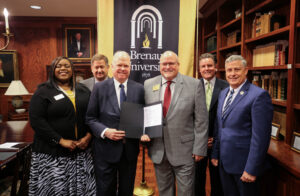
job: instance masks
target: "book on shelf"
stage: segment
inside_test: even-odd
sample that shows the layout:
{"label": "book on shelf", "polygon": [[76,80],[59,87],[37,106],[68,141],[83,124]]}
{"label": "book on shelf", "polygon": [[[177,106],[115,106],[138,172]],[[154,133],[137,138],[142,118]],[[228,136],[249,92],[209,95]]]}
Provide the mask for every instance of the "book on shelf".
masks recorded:
{"label": "book on shelf", "polygon": [[286,100],[287,98],[287,72],[285,71],[286,72],[281,72],[279,76],[280,82],[281,83],[280,90],[280,94],[278,94],[278,98],[282,100]]}
{"label": "book on shelf", "polygon": [[256,46],[256,47],[253,51],[253,67],[270,66],[275,66],[282,65],[286,64],[287,60],[288,46],[288,41],[286,40],[279,40],[276,42],[274,42],[263,45]]}
{"label": "book on shelf", "polygon": [[285,24],[285,17],[280,15],[275,14],[275,12],[274,11],[270,11],[267,13],[259,13],[259,12],[255,14],[255,17],[252,24],[252,38],[265,34],[283,27]]}
{"label": "book on shelf", "polygon": [[241,32],[240,30],[236,30],[227,34],[227,46],[233,45],[239,42],[240,42],[241,38]]}
{"label": "book on shelf", "polygon": [[216,50],[217,46],[217,37],[216,36],[212,36],[208,38],[207,41],[207,52],[212,52],[210,51]]}
{"label": "book on shelf", "polygon": [[273,99],[277,99],[278,89],[278,83],[279,77],[278,72],[274,71],[271,72],[272,88],[272,92],[271,96]]}

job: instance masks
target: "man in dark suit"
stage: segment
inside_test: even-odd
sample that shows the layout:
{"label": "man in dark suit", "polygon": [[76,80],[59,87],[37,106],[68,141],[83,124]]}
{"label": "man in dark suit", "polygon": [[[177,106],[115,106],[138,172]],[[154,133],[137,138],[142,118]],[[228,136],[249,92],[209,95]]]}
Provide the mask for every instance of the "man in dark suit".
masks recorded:
{"label": "man in dark suit", "polygon": [[74,37],[75,39],[72,41],[70,51],[69,57],[74,58],[87,58],[89,57],[89,53],[85,44],[82,39],[82,37],[81,33],[77,32]]}
{"label": "man in dark suit", "polygon": [[206,173],[207,163],[209,162],[210,181],[211,187],[211,196],[223,196],[222,188],[219,175],[219,169],[211,164],[210,161],[211,152],[213,140],[213,135],[214,125],[216,114],[218,102],[218,97],[220,92],[227,87],[228,87],[228,83],[226,81],[216,78],[215,73],[216,75],[215,59],[213,55],[209,53],[205,53],[200,56],[199,61],[199,71],[201,74],[202,78],[200,79],[203,86],[205,90],[205,96],[207,109],[209,113],[209,124],[208,131],[209,129],[208,136],[209,134],[208,143],[208,149],[207,156],[203,159],[196,163],[195,186],[195,196],[205,196],[206,194],[205,190],[206,178]]}
{"label": "man in dark suit", "polygon": [[97,54],[93,56],[91,60],[91,70],[93,74],[93,77],[87,79],[80,82],[83,83],[85,85],[92,91],[95,84],[95,83],[100,82],[106,79],[108,79],[108,72],[109,68],[108,59],[105,55],[99,54]]}
{"label": "man in dark suit", "polygon": [[118,196],[133,196],[133,191],[137,159],[139,149],[139,140],[124,138],[125,132],[121,130],[118,130],[120,118],[120,104],[124,101],[141,104],[144,104],[144,89],[142,85],[133,81],[128,79],[130,72],[130,56],[125,51],[119,51],[115,53],[112,62],[112,66],[113,78],[95,84],[94,88],[92,92],[86,116],[87,116],[87,123],[90,127],[94,136],[93,151],[94,149],[95,166],[97,189],[97,195],[102,196],[115,196],[118,192]]}
{"label": "man in dark suit", "polygon": [[240,195],[244,196],[249,195],[259,195],[257,177],[261,175],[266,165],[266,156],[270,140],[273,112],[273,108],[270,96],[268,92],[250,83],[247,79],[247,62],[241,55],[233,55],[226,59],[225,64],[226,78],[230,86],[220,93],[215,130],[218,134],[214,141],[211,163],[216,166],[219,165],[221,180],[225,196]]}

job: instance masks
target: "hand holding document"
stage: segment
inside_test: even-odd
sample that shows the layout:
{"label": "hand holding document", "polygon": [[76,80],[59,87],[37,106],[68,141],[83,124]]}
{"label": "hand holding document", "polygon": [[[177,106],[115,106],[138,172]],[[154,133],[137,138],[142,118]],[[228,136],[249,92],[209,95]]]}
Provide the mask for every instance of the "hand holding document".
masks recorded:
{"label": "hand holding document", "polygon": [[147,134],[150,138],[161,137],[162,135],[162,103],[160,102],[145,106],[138,104],[126,102],[123,102],[121,107],[120,124],[119,129],[125,131],[125,137],[130,138],[135,138],[139,139],[143,134]]}

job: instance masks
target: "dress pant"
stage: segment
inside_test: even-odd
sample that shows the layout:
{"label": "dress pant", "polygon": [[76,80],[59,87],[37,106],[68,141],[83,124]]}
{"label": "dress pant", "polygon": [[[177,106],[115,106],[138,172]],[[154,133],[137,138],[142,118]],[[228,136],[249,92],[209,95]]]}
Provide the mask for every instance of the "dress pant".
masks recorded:
{"label": "dress pant", "polygon": [[95,168],[97,187],[97,196],[133,196],[134,182],[135,178],[136,170],[137,159],[132,161],[128,161],[127,157],[125,152],[123,151],[120,161],[116,163],[110,163],[105,161],[105,157],[99,160],[100,159],[95,160]]}
{"label": "dress pant", "polygon": [[219,162],[219,167],[221,180],[224,193],[224,196],[258,196],[260,195],[259,190],[259,183],[257,178],[256,181],[251,183],[241,181],[240,178],[242,174],[230,174],[225,171],[221,162],[220,160]]}
{"label": "dress pant", "polygon": [[194,194],[194,183],[195,165],[193,161],[189,164],[182,165],[178,166],[172,166],[167,159],[165,155],[161,164],[154,164],[155,171],[156,177],[159,193],[159,195],[164,196],[176,196],[175,179],[176,177],[177,189],[177,196],[193,196]]}
{"label": "dress pant", "polygon": [[196,163],[195,176],[195,196],[206,196],[205,186],[206,184],[206,173],[207,165],[209,166],[209,170],[211,189],[211,196],[223,196],[222,186],[221,184],[219,172],[219,168],[212,165],[211,163],[211,159],[209,158],[211,153],[211,149],[209,149],[208,152],[208,156]]}

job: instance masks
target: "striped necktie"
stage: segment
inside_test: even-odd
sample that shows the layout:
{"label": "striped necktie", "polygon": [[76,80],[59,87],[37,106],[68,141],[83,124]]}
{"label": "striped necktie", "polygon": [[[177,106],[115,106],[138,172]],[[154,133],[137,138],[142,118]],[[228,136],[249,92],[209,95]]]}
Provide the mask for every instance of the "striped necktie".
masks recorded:
{"label": "striped necktie", "polygon": [[225,104],[224,109],[222,115],[223,118],[229,108],[231,104],[232,99],[234,92],[233,88],[230,92],[230,94]]}

